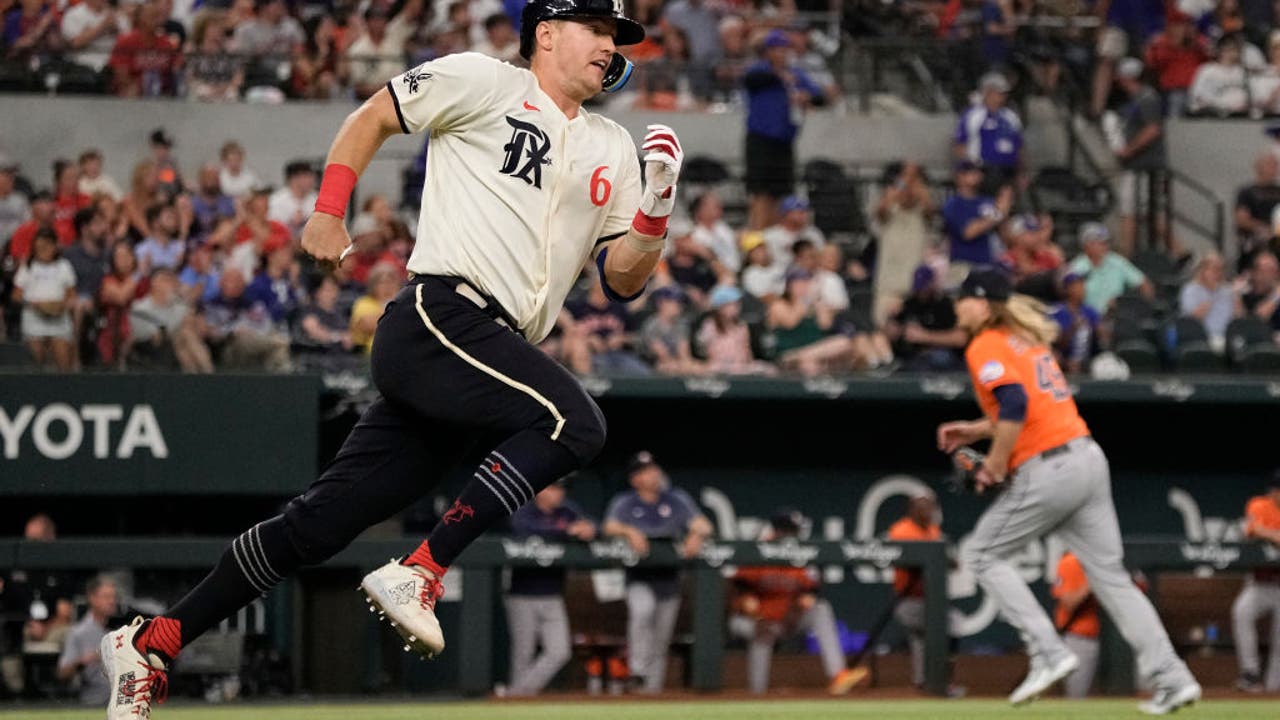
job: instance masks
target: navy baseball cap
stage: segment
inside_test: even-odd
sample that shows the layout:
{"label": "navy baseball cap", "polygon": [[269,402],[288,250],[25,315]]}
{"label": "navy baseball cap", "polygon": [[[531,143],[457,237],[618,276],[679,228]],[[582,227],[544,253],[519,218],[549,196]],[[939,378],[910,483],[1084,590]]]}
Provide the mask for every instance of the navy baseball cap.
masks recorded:
{"label": "navy baseball cap", "polygon": [[972,171],[981,171],[982,169],[981,165],[970,159],[963,159],[956,162],[954,167],[955,173],[960,173]]}
{"label": "navy baseball cap", "polygon": [[645,450],[641,450],[629,458],[626,467],[626,474],[629,477],[649,467],[657,467],[658,463],[651,452]]}
{"label": "navy baseball cap", "polygon": [[936,273],[929,265],[920,265],[915,270],[913,275],[912,288],[913,292],[921,292],[933,284],[936,278]]}
{"label": "navy baseball cap", "polygon": [[764,40],[763,44],[765,48],[784,47],[790,47],[792,43],[783,30],[779,29],[774,29],[767,34]]}
{"label": "navy baseball cap", "polygon": [[974,269],[964,280],[959,289],[958,298],[976,297],[989,300],[1002,301],[1008,300],[1012,292],[1012,286],[1007,276],[997,270],[987,269]]}
{"label": "navy baseball cap", "polygon": [[779,508],[773,514],[770,519],[770,525],[774,531],[780,534],[795,534],[799,532],[804,521],[804,516],[797,510],[793,508]]}
{"label": "navy baseball cap", "polygon": [[784,214],[796,210],[808,210],[810,206],[807,200],[794,194],[783,199],[780,204],[780,212]]}
{"label": "navy baseball cap", "polygon": [[651,296],[654,301],[669,300],[680,302],[684,302],[684,294],[679,286],[675,285],[669,285],[655,289]]}

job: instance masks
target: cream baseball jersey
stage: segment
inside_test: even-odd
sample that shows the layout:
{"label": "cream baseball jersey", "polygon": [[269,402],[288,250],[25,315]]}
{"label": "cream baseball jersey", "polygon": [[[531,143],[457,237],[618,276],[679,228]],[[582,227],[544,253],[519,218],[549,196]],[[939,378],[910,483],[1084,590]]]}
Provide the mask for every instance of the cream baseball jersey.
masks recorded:
{"label": "cream baseball jersey", "polygon": [[633,139],[619,124],[581,109],[571,121],[540,88],[533,73],[476,53],[460,53],[427,62],[388,82],[404,133],[431,132],[416,245],[407,268],[416,274],[460,276],[494,298],[513,317],[526,338],[537,343],[549,333],[568,293],[599,241],[627,232],[640,202],[642,189],[640,167]]}

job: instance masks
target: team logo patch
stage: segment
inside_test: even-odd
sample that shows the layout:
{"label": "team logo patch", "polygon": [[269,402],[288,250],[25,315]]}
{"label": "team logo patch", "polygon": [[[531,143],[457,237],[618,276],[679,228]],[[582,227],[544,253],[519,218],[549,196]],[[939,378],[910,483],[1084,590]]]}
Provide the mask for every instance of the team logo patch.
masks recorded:
{"label": "team logo patch", "polygon": [[550,141],[546,133],[536,125],[507,116],[506,120],[513,130],[510,140],[502,147],[506,153],[500,172],[522,180],[536,188],[541,189],[541,171],[543,165],[548,165],[552,162],[547,156],[550,150]]}
{"label": "team logo patch", "polygon": [[402,81],[407,88],[407,92],[411,94],[417,93],[420,88],[420,84],[432,77],[432,73],[411,69],[402,76]]}
{"label": "team logo patch", "polygon": [[979,381],[983,383],[989,383],[1003,377],[1005,373],[1005,368],[1000,362],[992,360],[985,363],[980,369],[978,375]]}

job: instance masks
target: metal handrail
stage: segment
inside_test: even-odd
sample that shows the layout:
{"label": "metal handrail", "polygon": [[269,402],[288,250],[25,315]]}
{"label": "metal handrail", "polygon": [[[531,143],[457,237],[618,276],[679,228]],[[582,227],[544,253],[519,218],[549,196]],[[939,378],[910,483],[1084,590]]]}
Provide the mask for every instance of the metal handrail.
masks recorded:
{"label": "metal handrail", "polygon": [[[1167,224],[1171,232],[1172,224],[1175,220],[1182,226],[1212,242],[1215,248],[1220,252],[1224,250],[1226,204],[1213,190],[1190,176],[1170,167],[1165,170],[1169,181],[1163,188],[1165,196],[1163,206],[1166,216]],[[1207,227],[1198,220],[1178,209],[1172,201],[1175,183],[1207,201],[1212,208],[1214,218],[1212,227]]]}

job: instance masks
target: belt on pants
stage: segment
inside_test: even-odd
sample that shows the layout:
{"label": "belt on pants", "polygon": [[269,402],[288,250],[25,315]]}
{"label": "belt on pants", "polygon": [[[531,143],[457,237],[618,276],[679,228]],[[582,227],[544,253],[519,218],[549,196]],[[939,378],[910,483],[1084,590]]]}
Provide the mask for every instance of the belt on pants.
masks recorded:
{"label": "belt on pants", "polygon": [[1030,464],[1051,459],[1058,456],[1063,455],[1083,445],[1084,442],[1091,440],[1091,435],[1084,435],[1068,441],[1062,444],[1043,451],[1033,456],[1020,464],[1018,469],[1021,469]]}
{"label": "belt on pants", "polygon": [[492,297],[482,292],[464,278],[444,275],[420,275],[413,273],[409,273],[408,280],[412,283],[419,283],[429,280],[437,280],[449,286],[459,295],[465,298],[496,322],[522,337],[524,337],[513,317]]}

